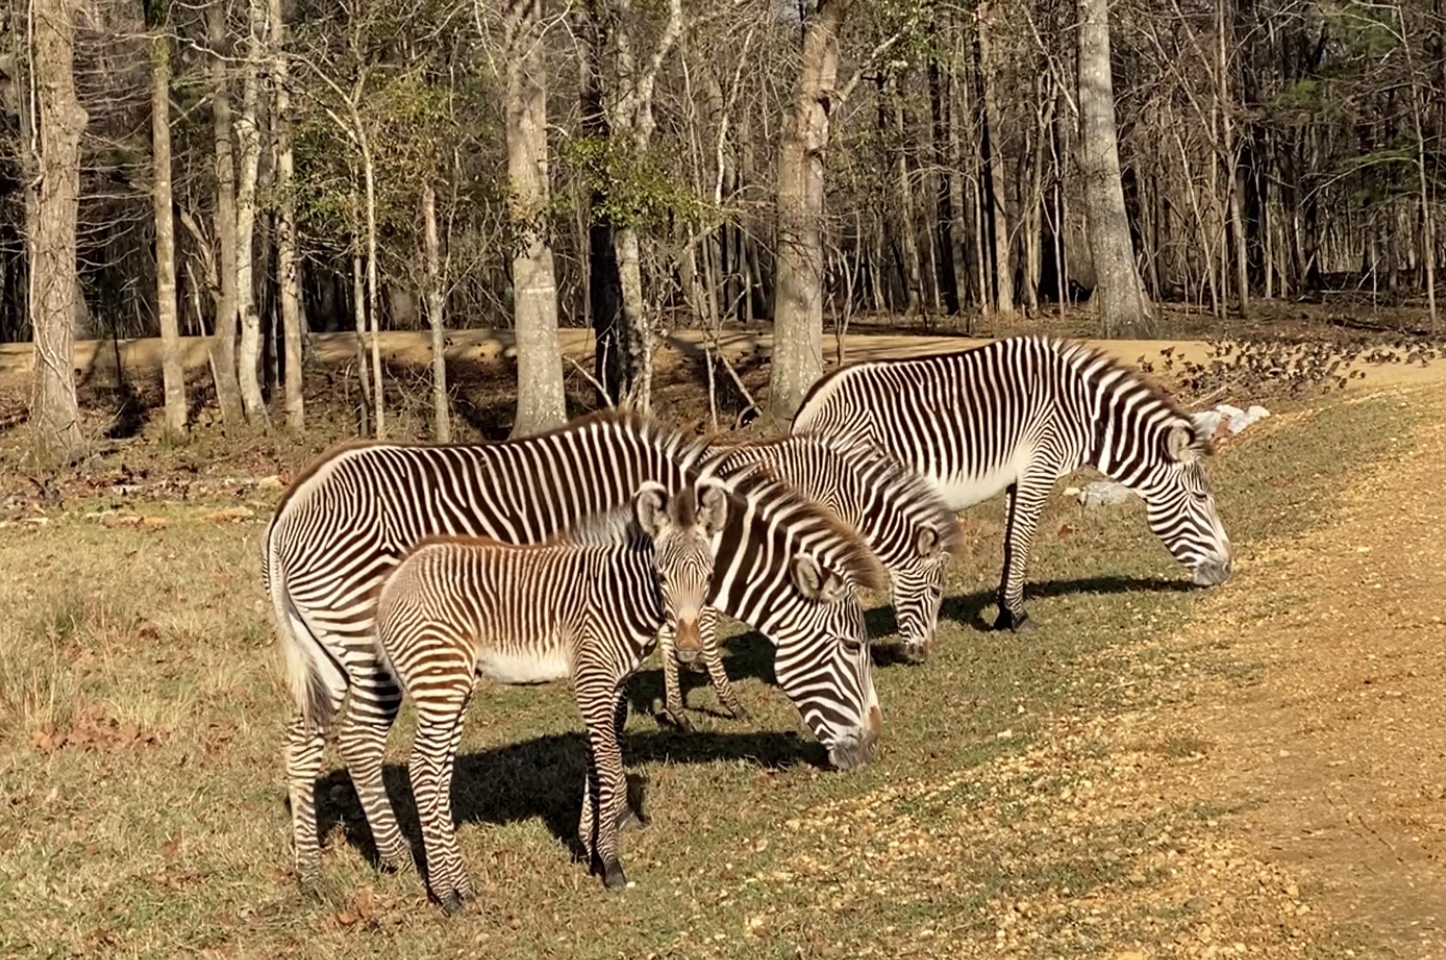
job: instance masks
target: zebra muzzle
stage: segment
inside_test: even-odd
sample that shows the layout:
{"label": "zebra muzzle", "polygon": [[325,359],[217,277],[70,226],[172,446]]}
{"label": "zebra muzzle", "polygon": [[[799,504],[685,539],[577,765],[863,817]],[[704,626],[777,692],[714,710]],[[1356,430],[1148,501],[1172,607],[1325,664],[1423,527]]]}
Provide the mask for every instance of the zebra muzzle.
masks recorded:
{"label": "zebra muzzle", "polygon": [[703,647],[701,635],[697,621],[684,621],[680,620],[677,626],[674,648],[675,659],[681,664],[689,664],[699,658],[703,651]]}

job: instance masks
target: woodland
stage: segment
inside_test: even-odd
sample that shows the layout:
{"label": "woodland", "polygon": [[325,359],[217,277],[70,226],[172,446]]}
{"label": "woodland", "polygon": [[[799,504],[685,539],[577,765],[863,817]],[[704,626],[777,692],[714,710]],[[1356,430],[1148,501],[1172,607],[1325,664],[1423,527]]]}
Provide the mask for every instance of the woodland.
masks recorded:
{"label": "woodland", "polygon": [[431,331],[435,439],[450,436],[442,344],[449,329],[514,329],[518,380],[515,434],[545,429],[564,419],[559,327],[591,328],[597,348],[589,379],[602,401],[649,405],[653,347],[670,330],[773,329],[768,405],[787,416],[822,369],[822,335],[866,316],[926,319],[940,329],[970,332],[981,317],[1039,320],[1084,302],[1101,337],[1159,335],[1161,304],[1185,305],[1208,317],[1247,316],[1261,303],[1349,298],[1419,306],[1434,332],[1446,123],[1446,15],[1441,0],[978,0],[497,0],[7,0],[0,37],[0,341],[33,342],[32,451],[39,464],[72,463],[82,450],[71,356],[77,339],[163,338],[166,429],[185,432],[189,408],[177,348],[180,337],[207,338],[214,399],[227,424],[306,426],[301,376],[311,333],[354,333],[359,368],[369,368],[370,433],[387,435],[379,331]]}

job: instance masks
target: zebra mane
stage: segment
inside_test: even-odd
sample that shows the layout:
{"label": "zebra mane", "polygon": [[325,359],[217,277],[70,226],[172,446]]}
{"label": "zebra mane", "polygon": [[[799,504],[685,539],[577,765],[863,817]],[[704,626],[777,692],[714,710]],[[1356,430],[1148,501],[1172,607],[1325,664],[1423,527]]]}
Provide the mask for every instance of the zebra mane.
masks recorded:
{"label": "zebra mane", "polygon": [[740,474],[730,474],[725,477],[733,492],[730,510],[744,508],[739,498],[765,504],[770,512],[784,512],[805,517],[812,522],[814,529],[822,531],[830,542],[823,559],[831,569],[860,589],[882,590],[889,582],[881,561],[860,533],[840,519],[828,508],[804,496],[778,477],[766,462],[748,466]]}
{"label": "zebra mane", "polygon": [[637,547],[645,545],[650,541],[637,521],[634,502],[629,500],[607,510],[590,513],[581,517],[571,525],[557,532],[545,542],[551,544],[566,544],[600,546],[623,545]]}
{"label": "zebra mane", "polygon": [[[865,437],[824,434],[797,434],[774,437],[756,441],[715,446],[709,450],[709,462],[721,473],[730,477],[743,477],[757,471],[767,459],[753,460],[748,451],[782,450],[792,446],[816,446],[860,468],[868,468],[870,479],[890,489],[899,503],[918,507],[927,513],[929,521],[940,537],[940,549],[951,555],[957,555],[963,546],[963,538],[954,512],[929,480],[916,470],[896,459]],[[728,462],[741,454],[747,460],[734,466]]]}
{"label": "zebra mane", "polygon": [[1116,384],[1127,384],[1144,392],[1151,401],[1188,426],[1196,443],[1202,443],[1209,438],[1202,435],[1193,418],[1161,385],[1136,367],[1107,354],[1102,350],[1084,342],[1039,334],[1038,339],[1048,344],[1052,350],[1064,360],[1077,362],[1083,367],[1094,367],[1094,379],[1101,379],[1117,371],[1123,375]]}

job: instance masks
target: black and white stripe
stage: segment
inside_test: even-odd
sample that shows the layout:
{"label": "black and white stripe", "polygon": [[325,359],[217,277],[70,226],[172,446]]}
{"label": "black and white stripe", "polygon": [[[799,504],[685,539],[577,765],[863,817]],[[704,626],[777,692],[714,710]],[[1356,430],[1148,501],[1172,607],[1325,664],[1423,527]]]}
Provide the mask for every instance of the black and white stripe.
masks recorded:
{"label": "black and white stripe", "polygon": [[[297,870],[304,883],[319,877],[314,795],[328,730],[345,698],[348,712],[338,739],[384,864],[395,865],[410,859],[381,781],[385,736],[401,702],[396,683],[375,657],[374,590],[403,554],[425,536],[479,536],[514,544],[541,542],[590,515],[617,509],[647,480],[676,491],[702,469],[702,447],[633,414],[605,412],[549,434],[493,445],[445,446],[356,443],[324,456],[294,482],[276,511],[264,540],[263,575],[285,651],[288,676],[299,710],[290,730],[287,766]],[[718,546],[713,605],[763,632],[777,645],[777,679],[836,764],[844,768],[868,761],[877,738],[877,705],[866,660],[844,651],[867,640],[855,587],[877,582],[877,562],[861,539],[827,512],[779,485],[752,483],[743,509],[732,511]]]}
{"label": "black and white stripe", "polygon": [[[793,436],[731,445],[715,444],[709,450],[710,464],[722,475],[739,476],[759,468],[827,508],[862,535],[890,575],[896,618],[905,657],[917,663],[925,659],[934,637],[948,557],[960,544],[955,515],[927,479],[870,443],[831,437]],[[722,665],[713,616],[702,619],[702,661],[724,706],[737,718],[744,713]],[[692,659],[682,653],[674,657],[669,632],[662,634],[666,719],[686,728],[677,662]]]}
{"label": "black and white stripe", "polygon": [[1212,448],[1189,415],[1131,369],[1081,343],[1040,336],[1007,338],[975,349],[912,359],[868,362],[842,368],[817,382],[794,417],[792,433],[867,439],[928,477],[953,509],[962,509],[1005,491],[1008,510],[1004,569],[1000,586],[998,627],[1024,628],[1029,622],[1023,601],[1026,562],[1042,506],[1057,479],[1087,464],[1130,487],[1146,501],[1149,525],[1200,585],[1223,583],[1230,573],[1231,550],[1200,461]]}
{"label": "black and white stripe", "polygon": [[626,682],[651,651],[664,619],[694,627],[710,588],[713,561],[711,543],[726,516],[728,493],[706,480],[670,495],[661,484],[646,483],[635,498],[636,534],[613,540],[565,535],[540,545],[517,546],[480,538],[428,538],[397,565],[379,590],[376,619],[379,648],[419,714],[409,769],[426,848],[428,887],[447,913],[455,913],[472,892],[457,845],[450,804],[450,785],[461,728],[479,673],[510,684],[569,679],[588,731],[589,756],[579,833],[593,868],[610,888],[627,883],[619,859],[619,829],[631,818],[619,738],[627,715]]}

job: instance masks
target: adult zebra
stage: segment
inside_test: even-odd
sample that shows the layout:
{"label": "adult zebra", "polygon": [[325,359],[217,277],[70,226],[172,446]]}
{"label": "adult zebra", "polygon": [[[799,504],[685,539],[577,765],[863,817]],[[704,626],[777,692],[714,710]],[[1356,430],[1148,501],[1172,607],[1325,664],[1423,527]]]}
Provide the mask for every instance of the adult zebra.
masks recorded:
{"label": "adult zebra", "polygon": [[[656,481],[671,493],[705,475],[704,447],[635,414],[605,411],[548,434],[496,444],[452,446],[355,443],[326,454],[295,480],[276,509],[263,542],[263,575],[286,656],[287,675],[299,711],[290,729],[287,763],[297,872],[304,883],[320,877],[314,794],[328,732],[344,698],[348,714],[337,738],[385,866],[410,860],[382,781],[385,737],[401,701],[395,680],[378,661],[374,636],[375,588],[408,550],[428,535],[467,535],[515,544],[538,543],[592,515],[618,509],[647,481]],[[863,613],[855,588],[878,586],[883,574],[865,542],[826,510],[781,485],[753,478],[736,485],[745,502],[730,511],[718,544],[711,605],[765,633],[776,645],[775,676],[837,767],[850,768],[870,761],[882,723],[870,670]]]}
{"label": "adult zebra", "polygon": [[929,478],[956,511],[1006,492],[1007,528],[996,628],[1027,629],[1031,624],[1023,602],[1026,563],[1042,507],[1056,480],[1087,464],[1135,491],[1146,503],[1149,526],[1200,586],[1224,583],[1231,571],[1231,549],[1201,463],[1212,450],[1211,441],[1184,410],[1132,370],[1085,344],[1044,336],[1005,338],[971,350],[909,359],[875,361],[846,366],[817,381],[792,421],[792,433],[834,435],[870,440]]}
{"label": "adult zebra", "polygon": [[[957,520],[931,482],[878,447],[865,441],[827,436],[786,436],[741,443],[716,438],[709,442],[709,460],[719,472],[735,478],[755,470],[778,479],[811,500],[826,507],[863,537],[888,571],[903,659],[918,662],[925,659],[934,639],[947,562],[961,545]],[[658,717],[686,730],[692,726],[685,716],[678,661],[695,664],[698,653],[724,708],[737,719],[745,713],[726,675],[717,641],[716,621],[710,612],[701,619],[698,639],[686,647],[680,641],[675,658],[670,634],[665,630],[660,647],[665,681],[665,703]]]}

